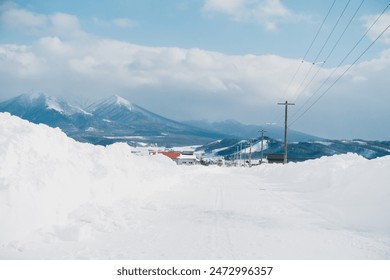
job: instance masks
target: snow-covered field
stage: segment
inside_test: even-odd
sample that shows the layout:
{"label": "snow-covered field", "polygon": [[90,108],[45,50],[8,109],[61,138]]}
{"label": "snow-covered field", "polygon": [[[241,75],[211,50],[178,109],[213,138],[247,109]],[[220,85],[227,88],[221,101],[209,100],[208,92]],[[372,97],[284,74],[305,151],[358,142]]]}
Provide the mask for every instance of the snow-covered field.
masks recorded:
{"label": "snow-covered field", "polygon": [[126,144],[116,144],[106,147],[77,143],[60,131],[43,125],[35,125],[3,112],[0,121],[0,259],[390,259],[390,157],[370,160],[351,154],[286,165],[263,165],[251,168],[239,168],[192,166],[177,166],[163,155],[145,156],[134,155]]}

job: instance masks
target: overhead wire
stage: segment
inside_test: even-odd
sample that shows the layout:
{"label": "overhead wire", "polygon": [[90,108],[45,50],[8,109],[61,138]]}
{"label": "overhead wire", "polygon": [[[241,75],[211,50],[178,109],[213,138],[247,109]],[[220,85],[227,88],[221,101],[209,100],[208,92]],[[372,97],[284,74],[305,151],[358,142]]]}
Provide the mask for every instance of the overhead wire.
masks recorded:
{"label": "overhead wire", "polygon": [[322,29],[322,28],[328,17],[335,4],[336,0],[334,0],[325,17],[321,24],[321,25],[316,34],[311,43],[302,60],[303,62],[305,59],[312,47],[319,34]]}
{"label": "overhead wire", "polygon": [[293,121],[291,122],[289,126],[291,126],[297,121],[308,111],[327,93],[328,93],[331,88],[350,70],[357,62],[376,42],[383,34],[387,32],[387,31],[390,27],[390,23],[376,38],[357,58],[354,61],[335,81],[315,100],[308,108]]}
{"label": "overhead wire", "polygon": [[[301,96],[307,89],[312,83],[313,81],[317,76],[322,68],[329,59],[330,57],[333,53],[336,48],[339,44],[342,38],[346,32],[355,17],[365,1],[366,0],[362,0],[361,2],[348,22],[343,31],[338,38],[336,42],[333,46],[331,50],[328,54],[324,61],[318,68],[316,72],[311,79],[306,85],[299,95],[294,101],[294,103],[297,103],[299,96]],[[302,104],[297,109],[292,116],[292,118],[299,114],[299,113],[306,105],[311,99],[314,94],[313,94]]]}
{"label": "overhead wire", "polygon": [[[321,24],[314,37],[304,55],[299,65],[299,66],[295,72],[286,89],[284,92],[286,93],[289,89],[293,81],[295,80],[296,76],[300,69],[302,64],[305,60],[308,54],[317,38],[323,27],[326,21],[336,2],[336,0],[334,0],[327,13]],[[283,100],[278,100],[281,101]]]}
{"label": "overhead wire", "polygon": [[[330,79],[345,61],[361,42],[367,35],[379,20],[384,14],[390,6],[390,2],[378,16],[375,20],[366,31],[355,44],[352,48],[344,57],[334,70],[328,76],[312,95],[311,94],[310,98],[304,103],[307,104],[309,100],[313,98],[324,86]],[[307,109],[289,124],[291,125],[293,124],[305,114],[314,104],[310,105],[308,109]],[[317,103],[318,101],[317,100],[313,103]],[[300,110],[304,107],[300,107],[299,110]],[[296,113],[294,116],[297,115]],[[337,81],[339,80],[338,78]]]}
{"label": "overhead wire", "polygon": [[293,95],[294,97],[298,92],[298,96],[295,98],[297,99],[300,93],[299,92],[301,88],[305,82],[308,77],[314,66],[318,61],[318,60],[322,53],[325,47],[328,43],[335,30],[344,14],[351,1],[352,0],[348,0],[348,1],[345,6],[334,25],[333,26],[331,31],[327,37],[320,50],[313,61],[312,61],[311,65],[306,74],[304,78],[297,89],[296,90]]}
{"label": "overhead wire", "polygon": [[335,4],[337,0],[334,0],[329,9],[327,13],[317,31],[309,46],[306,51],[297,68],[288,85],[281,96],[279,97],[279,101],[281,101],[282,97],[286,96],[287,93],[296,77],[301,68],[301,67],[305,60],[307,56],[314,44],[323,27]]}

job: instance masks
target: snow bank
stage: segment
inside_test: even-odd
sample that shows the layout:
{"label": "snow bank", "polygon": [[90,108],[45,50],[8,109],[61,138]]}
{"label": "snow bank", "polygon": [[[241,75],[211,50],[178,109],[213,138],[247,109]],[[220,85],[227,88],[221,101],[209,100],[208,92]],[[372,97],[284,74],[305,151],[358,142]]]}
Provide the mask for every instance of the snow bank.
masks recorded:
{"label": "snow bank", "polygon": [[390,233],[390,221],[389,217],[390,209],[390,156],[369,160],[355,154],[344,154],[307,161],[300,163],[290,163],[286,166],[280,165],[264,165],[249,172],[263,172],[267,179],[269,185],[277,189],[288,192],[297,192],[306,199],[306,207],[334,221],[338,221],[341,225],[363,231],[378,231]]}
{"label": "snow bank", "polygon": [[69,214],[82,204],[89,203],[96,203],[100,205],[110,205],[119,199],[129,196],[143,197],[165,181],[161,178],[166,174],[166,168],[174,169],[176,165],[170,160],[162,156],[157,156],[152,159],[133,156],[129,146],[121,143],[112,145],[105,148],[77,142],[69,138],[59,129],[54,129],[42,124],[36,125],[5,113],[0,113],[0,184],[0,243],[22,238],[33,231],[49,224],[63,223]]}
{"label": "snow bank", "polygon": [[105,147],[79,143],[69,138],[58,129],[33,124],[5,113],[0,113],[0,258],[142,258],[146,259],[171,258],[269,258],[390,258],[390,240],[386,239],[390,234],[390,187],[390,157],[368,160],[353,154],[341,155],[285,165],[263,165],[251,168],[189,167],[177,166],[169,159],[161,155],[151,156],[135,156],[127,144],[116,144]]}

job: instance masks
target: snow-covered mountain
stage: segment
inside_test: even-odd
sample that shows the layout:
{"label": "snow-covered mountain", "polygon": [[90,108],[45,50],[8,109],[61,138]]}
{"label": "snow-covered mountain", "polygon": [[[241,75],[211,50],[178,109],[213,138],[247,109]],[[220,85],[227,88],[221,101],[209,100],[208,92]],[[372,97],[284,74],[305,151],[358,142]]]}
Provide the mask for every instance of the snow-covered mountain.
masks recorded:
{"label": "snow-covered mountain", "polygon": [[41,93],[42,94],[23,94],[11,99],[1,103],[0,102],[2,109],[14,110],[20,114],[29,115],[35,115],[36,118],[40,115],[34,113],[34,111],[39,110],[46,110],[52,112],[58,113],[62,115],[66,115],[68,116],[79,113],[88,115],[88,113],[79,107],[72,105],[61,99]]}
{"label": "snow-covered mountain", "polygon": [[205,144],[216,139],[227,136],[222,134],[180,123],[163,117],[153,113],[119,96],[115,95],[88,106],[84,109],[57,98],[43,94],[27,95],[25,94],[0,103],[0,111],[10,113],[35,123],[43,123],[53,127],[59,127],[71,137],[79,141],[105,145],[117,142],[127,142],[131,145],[149,144],[154,143],[167,146],[174,145]]}
{"label": "snow-covered mountain", "polygon": [[79,131],[91,117],[89,113],[78,107],[71,105],[65,101],[54,97],[43,94],[24,94],[0,103],[0,112],[9,112],[17,116],[35,123],[43,123],[53,127],[59,127],[71,135]]}
{"label": "snow-covered mountain", "polygon": [[122,128],[125,127],[126,129],[133,130],[133,133],[137,135],[148,136],[166,136],[170,134],[179,134],[199,136],[203,134],[206,136],[211,133],[213,138],[216,134],[208,131],[174,121],[151,112],[117,95],[113,95],[107,99],[102,100],[87,107],[86,110],[95,116],[100,118],[107,122],[116,124]]}
{"label": "snow-covered mountain", "polygon": [[149,111],[117,95],[113,95],[107,99],[102,100],[88,106],[85,110],[89,112],[96,118],[102,120],[96,127],[92,127],[91,131],[95,131],[95,136],[104,138],[104,144],[121,141],[130,142],[136,144],[149,143],[155,143],[166,146],[175,145],[182,145],[206,143],[221,137],[225,137],[225,135],[202,129],[174,121]]}

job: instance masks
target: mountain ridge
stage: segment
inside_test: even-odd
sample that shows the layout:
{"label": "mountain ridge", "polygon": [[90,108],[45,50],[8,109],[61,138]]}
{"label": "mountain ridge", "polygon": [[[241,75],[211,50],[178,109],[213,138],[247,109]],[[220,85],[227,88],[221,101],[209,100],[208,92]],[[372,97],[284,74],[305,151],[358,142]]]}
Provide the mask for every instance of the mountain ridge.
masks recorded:
{"label": "mountain ridge", "polygon": [[[184,123],[201,128],[206,129],[212,130],[224,134],[228,134],[234,137],[240,137],[246,139],[255,138],[259,137],[261,129],[265,131],[264,135],[276,140],[283,141],[284,137],[284,128],[279,126],[273,125],[263,125],[243,124],[235,120],[228,120],[216,122],[212,122],[201,120],[191,120],[189,121],[184,121]],[[295,130],[289,129],[288,132],[288,142],[295,142],[312,141],[323,140],[323,138],[301,132]]]}
{"label": "mountain ridge", "polygon": [[[61,99],[50,96],[46,94],[35,94],[31,95],[23,94],[0,103],[0,111],[10,112],[15,115],[35,123],[43,123],[53,127],[59,127],[72,138],[82,142],[88,142],[94,144],[105,145],[117,142],[126,142],[131,145],[146,144],[155,144],[168,146],[173,145],[205,144],[216,139],[225,137],[227,135],[195,127],[172,120],[159,115],[145,109],[117,95],[111,96],[83,108],[71,104]],[[142,143],[138,140],[142,137]]]}

